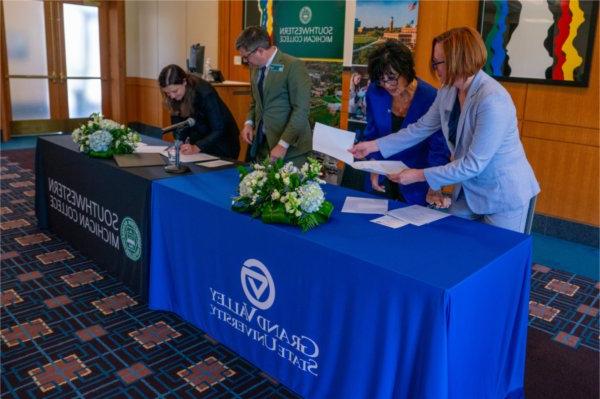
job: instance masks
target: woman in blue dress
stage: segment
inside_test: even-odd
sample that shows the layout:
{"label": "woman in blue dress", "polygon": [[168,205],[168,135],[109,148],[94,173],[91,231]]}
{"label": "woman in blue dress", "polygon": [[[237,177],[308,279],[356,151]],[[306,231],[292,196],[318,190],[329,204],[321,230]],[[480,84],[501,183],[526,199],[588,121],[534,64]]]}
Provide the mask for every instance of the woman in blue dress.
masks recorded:
{"label": "woman in blue dress", "polygon": [[[430,108],[436,96],[436,89],[424,81],[416,77],[414,62],[411,51],[399,41],[389,40],[376,48],[369,56],[368,71],[371,82],[366,93],[367,115],[367,126],[360,140],[374,140],[398,131],[415,122]],[[392,160],[400,160],[410,168],[424,168],[443,165],[449,162],[450,153],[441,129],[423,141],[388,158]],[[429,192],[429,202],[434,202],[432,198],[441,198],[439,192],[432,192],[426,181],[402,185],[390,181],[383,176],[372,174],[369,179],[371,188],[379,192],[385,192],[388,197],[402,200],[410,204],[426,205]],[[370,154],[370,159],[383,159],[380,152]]]}

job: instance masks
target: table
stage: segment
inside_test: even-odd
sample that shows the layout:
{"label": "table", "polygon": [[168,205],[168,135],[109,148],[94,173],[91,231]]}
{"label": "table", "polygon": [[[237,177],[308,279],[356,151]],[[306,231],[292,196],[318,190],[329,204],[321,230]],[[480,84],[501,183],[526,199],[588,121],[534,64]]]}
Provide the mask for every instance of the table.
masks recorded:
{"label": "table", "polygon": [[[149,240],[149,205],[152,181],[173,176],[163,171],[163,166],[119,168],[114,160],[91,158],[80,152],[70,135],[40,136],[37,141],[35,166],[36,180],[36,214],[40,228],[51,230],[127,285],[146,299],[148,291]],[[142,136],[144,142],[155,145],[165,145],[170,144],[158,139]],[[190,164],[193,173],[205,172],[209,169]]]}
{"label": "table", "polygon": [[236,170],[155,181],[152,190],[152,238],[150,274],[150,308],[175,312],[303,396],[310,398],[485,398],[522,397],[524,372],[532,238],[527,236],[452,216],[421,227],[409,226],[394,230],[369,222],[375,215],[340,214],[345,196],[358,193],[336,186],[325,186],[326,195],[336,207],[330,222],[306,233],[290,226],[270,225],[229,210],[237,182]]}

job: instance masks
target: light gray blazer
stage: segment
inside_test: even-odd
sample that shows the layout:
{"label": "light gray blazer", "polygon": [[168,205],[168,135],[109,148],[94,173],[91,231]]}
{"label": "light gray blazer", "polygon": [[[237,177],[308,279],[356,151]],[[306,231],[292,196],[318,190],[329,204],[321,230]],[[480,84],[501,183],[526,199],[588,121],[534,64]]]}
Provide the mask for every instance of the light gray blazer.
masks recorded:
{"label": "light gray blazer", "polygon": [[453,154],[453,161],[445,165],[424,169],[425,177],[431,188],[437,190],[446,185],[456,184],[452,198],[455,202],[462,185],[466,202],[475,214],[492,214],[520,208],[526,206],[532,197],[539,193],[540,188],[520,141],[515,107],[509,94],[499,83],[484,72],[480,70],[475,76],[468,91],[458,123],[455,148],[448,140],[448,122],[457,94],[456,87],[444,87],[439,90],[434,102],[426,114],[417,121],[406,128],[377,140],[382,155],[386,158],[423,140],[441,128],[449,147]]}

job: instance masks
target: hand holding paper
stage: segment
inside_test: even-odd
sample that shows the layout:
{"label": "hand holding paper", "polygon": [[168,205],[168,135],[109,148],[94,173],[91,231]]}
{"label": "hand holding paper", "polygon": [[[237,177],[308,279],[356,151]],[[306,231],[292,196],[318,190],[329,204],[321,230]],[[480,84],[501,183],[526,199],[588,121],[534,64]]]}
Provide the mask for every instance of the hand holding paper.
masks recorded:
{"label": "hand holding paper", "polygon": [[352,152],[355,148],[365,148],[364,150],[356,151],[356,154],[363,154],[367,155],[372,152],[378,151],[377,145],[375,141],[365,142],[354,145],[355,133],[317,123],[316,122],[313,134],[313,150],[326,154],[342,161],[356,169],[384,175],[400,171],[407,168],[405,164],[400,161],[380,161],[376,160],[368,161],[355,161]]}
{"label": "hand holding paper", "polygon": [[313,136],[313,149],[317,151],[333,157],[346,163],[351,164],[354,159],[348,149],[352,147],[354,143],[356,135],[355,133],[331,127],[317,122],[315,125]]}
{"label": "hand holding paper", "polygon": [[356,158],[361,160],[371,153],[379,151],[379,149],[376,140],[371,140],[373,141],[368,141],[357,143],[347,150]]}
{"label": "hand holding paper", "polygon": [[395,171],[394,173],[389,173],[388,178],[394,182],[405,185],[412,184],[412,183],[425,181],[424,170],[422,169],[410,169],[405,167],[405,168],[399,171]]}

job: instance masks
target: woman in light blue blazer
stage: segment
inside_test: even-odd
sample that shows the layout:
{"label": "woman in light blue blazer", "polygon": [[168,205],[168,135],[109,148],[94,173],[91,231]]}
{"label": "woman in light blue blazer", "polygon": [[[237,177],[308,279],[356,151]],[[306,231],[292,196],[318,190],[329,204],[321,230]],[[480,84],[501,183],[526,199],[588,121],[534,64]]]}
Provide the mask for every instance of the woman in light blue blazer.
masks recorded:
{"label": "woman in light blue blazer", "polygon": [[356,144],[350,150],[356,158],[360,158],[377,151],[387,158],[422,141],[441,128],[453,155],[451,162],[445,165],[420,169],[407,169],[388,175],[390,179],[401,184],[426,181],[434,191],[446,185],[455,185],[449,213],[520,232],[524,230],[530,199],[539,193],[540,189],[520,141],[515,108],[510,95],[500,84],[481,70],[486,61],[486,49],[479,33],[472,28],[463,27],[450,30],[436,37],[433,41],[431,67],[438,75],[443,85],[428,112],[415,123],[393,134],[371,141]]}

